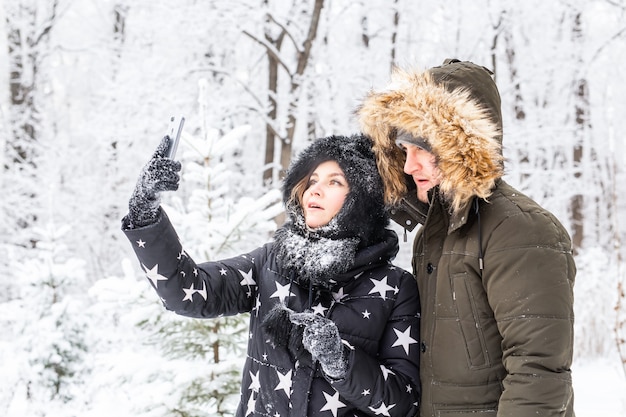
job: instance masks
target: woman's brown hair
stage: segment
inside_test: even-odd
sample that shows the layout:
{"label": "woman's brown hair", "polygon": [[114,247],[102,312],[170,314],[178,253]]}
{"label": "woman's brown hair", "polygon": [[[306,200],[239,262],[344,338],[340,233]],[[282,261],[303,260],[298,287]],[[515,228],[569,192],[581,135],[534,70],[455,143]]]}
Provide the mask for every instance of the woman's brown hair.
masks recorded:
{"label": "woman's brown hair", "polygon": [[304,193],[309,187],[309,183],[312,172],[309,172],[295,184],[291,191],[289,198],[287,202],[287,205],[297,204],[298,206],[302,207],[302,200]]}

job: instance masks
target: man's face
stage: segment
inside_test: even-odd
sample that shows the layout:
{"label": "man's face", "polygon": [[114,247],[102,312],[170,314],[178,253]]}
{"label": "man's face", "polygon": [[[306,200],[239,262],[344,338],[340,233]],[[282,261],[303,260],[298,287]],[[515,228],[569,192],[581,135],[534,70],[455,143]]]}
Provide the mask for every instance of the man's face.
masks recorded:
{"label": "man's face", "polygon": [[436,159],[433,154],[415,145],[404,143],[399,144],[406,151],[406,161],[404,165],[404,172],[412,177],[417,187],[417,196],[420,202],[429,203],[427,192],[441,182],[441,173],[436,164]]}

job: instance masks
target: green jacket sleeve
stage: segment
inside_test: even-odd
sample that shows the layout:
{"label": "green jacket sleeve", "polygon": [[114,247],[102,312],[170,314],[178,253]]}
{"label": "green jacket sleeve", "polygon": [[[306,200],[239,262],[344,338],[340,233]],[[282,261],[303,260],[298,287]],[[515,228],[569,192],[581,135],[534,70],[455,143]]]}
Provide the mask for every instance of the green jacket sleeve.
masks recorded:
{"label": "green jacket sleeve", "polygon": [[550,213],[543,211],[526,211],[507,218],[487,238],[488,246],[485,251],[483,282],[502,340],[503,363],[507,373],[503,382],[504,388],[499,404],[498,416],[556,416],[571,415],[573,396],[570,368],[573,354],[573,289],[575,270],[570,238],[559,222]]}

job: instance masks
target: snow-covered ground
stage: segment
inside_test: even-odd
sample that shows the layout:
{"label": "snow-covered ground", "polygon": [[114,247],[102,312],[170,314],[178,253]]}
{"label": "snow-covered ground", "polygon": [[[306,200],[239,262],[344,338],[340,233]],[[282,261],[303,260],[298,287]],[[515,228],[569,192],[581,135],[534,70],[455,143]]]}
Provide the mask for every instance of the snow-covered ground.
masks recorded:
{"label": "snow-covered ground", "polygon": [[[603,358],[587,359],[580,359],[573,364],[573,377],[575,393],[575,407],[576,417],[626,417],[626,375],[620,364],[620,359],[615,352]],[[132,415],[130,411],[136,403],[137,398],[115,390],[116,386],[112,384],[110,388],[99,392],[97,398],[85,399],[85,404],[81,414],[86,417],[108,417],[112,415],[123,417]],[[23,394],[23,400],[14,399],[8,410],[7,417],[31,417],[33,407]],[[126,359],[118,359],[120,367],[125,367],[121,364],[128,362],[128,366],[134,366],[140,373],[143,367],[146,371],[151,368],[148,359],[144,362],[133,356]],[[48,409],[49,415],[68,416],[67,410]],[[0,379],[10,372],[4,366],[0,371]],[[134,387],[140,392],[142,387]],[[0,393],[3,388],[0,382]]]}
{"label": "snow-covered ground", "polygon": [[624,369],[620,365],[620,357],[615,353],[604,358],[588,360],[575,361],[572,368],[575,394],[575,407],[576,417],[626,417],[626,377]]}

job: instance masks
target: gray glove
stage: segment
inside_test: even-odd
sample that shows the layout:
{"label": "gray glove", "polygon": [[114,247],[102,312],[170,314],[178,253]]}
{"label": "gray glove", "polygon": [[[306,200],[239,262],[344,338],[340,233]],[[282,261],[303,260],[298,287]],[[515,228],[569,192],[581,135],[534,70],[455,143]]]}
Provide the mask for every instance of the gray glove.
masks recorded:
{"label": "gray glove", "polygon": [[302,313],[291,313],[290,318],[293,323],[304,326],[303,339],[303,345],[311,354],[314,360],[318,360],[325,374],[334,379],[340,379],[344,377],[347,369],[347,361],[344,355],[344,348],[336,324],[332,321],[313,312],[304,312]]}
{"label": "gray glove", "polygon": [[161,141],[151,159],[143,168],[141,172],[137,183],[129,202],[129,209],[128,220],[129,228],[142,227],[154,223],[158,217],[158,211],[160,204],[160,192],[165,191],[174,191],[178,189],[179,182],[180,178],[178,173],[181,169],[181,164],[177,161],[169,159],[165,157],[169,139],[166,135]]}

